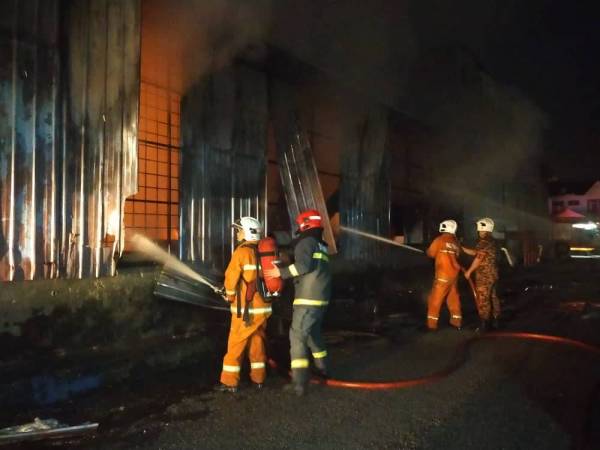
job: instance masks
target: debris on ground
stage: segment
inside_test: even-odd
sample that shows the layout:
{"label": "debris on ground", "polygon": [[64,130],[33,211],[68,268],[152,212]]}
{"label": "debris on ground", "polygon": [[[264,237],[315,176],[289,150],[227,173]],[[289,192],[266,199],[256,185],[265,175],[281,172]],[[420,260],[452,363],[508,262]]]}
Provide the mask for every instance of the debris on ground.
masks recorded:
{"label": "debris on ground", "polygon": [[69,438],[95,432],[100,424],[86,422],[80,425],[72,426],[61,423],[55,419],[45,419],[35,418],[33,422],[11,427],[0,429],[0,446],[5,445],[28,441]]}

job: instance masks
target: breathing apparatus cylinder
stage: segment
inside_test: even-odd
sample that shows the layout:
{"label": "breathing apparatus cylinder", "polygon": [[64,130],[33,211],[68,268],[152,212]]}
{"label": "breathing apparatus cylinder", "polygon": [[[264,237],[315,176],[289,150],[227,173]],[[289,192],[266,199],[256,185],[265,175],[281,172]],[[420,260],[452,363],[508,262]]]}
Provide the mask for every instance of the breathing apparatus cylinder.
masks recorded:
{"label": "breathing apparatus cylinder", "polygon": [[280,277],[268,277],[264,275],[263,269],[274,269],[274,263],[278,262],[279,255],[276,240],[270,237],[265,237],[258,242],[258,260],[260,268],[260,274],[264,281],[266,289],[264,293],[266,297],[276,297],[280,295],[283,288],[283,279]]}

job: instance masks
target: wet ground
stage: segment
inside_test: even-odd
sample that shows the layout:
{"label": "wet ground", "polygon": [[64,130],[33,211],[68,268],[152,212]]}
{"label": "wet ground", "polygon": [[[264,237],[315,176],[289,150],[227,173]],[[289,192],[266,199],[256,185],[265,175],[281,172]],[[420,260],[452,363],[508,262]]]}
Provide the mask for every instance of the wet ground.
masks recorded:
{"label": "wet ground", "polygon": [[[79,440],[19,446],[14,448],[166,449],[284,448],[389,449],[600,449],[600,355],[565,345],[507,339],[477,341],[470,346],[464,364],[444,379],[431,384],[390,391],[367,391],[313,386],[308,396],[299,399],[284,392],[285,374],[270,372],[266,388],[259,392],[246,385],[238,394],[216,394],[198,380],[217,377],[220,354],[210,361],[175,372],[142,376],[134,383],[108,387],[94,393],[53,406],[18,412],[13,423],[24,423],[35,417],[53,417],[67,423],[100,422],[97,435]],[[459,332],[444,325],[435,334],[421,330],[422,317],[412,312],[397,311],[380,322],[377,329],[330,330],[326,333],[335,379],[384,381],[429,375],[448,365],[458,345],[476,334],[471,325]],[[566,336],[600,346],[600,268],[595,261],[579,261],[506,274],[502,289],[506,319],[504,329]],[[280,338],[271,342],[270,354],[284,367],[288,344]],[[463,296],[466,320],[476,322],[471,298]]]}

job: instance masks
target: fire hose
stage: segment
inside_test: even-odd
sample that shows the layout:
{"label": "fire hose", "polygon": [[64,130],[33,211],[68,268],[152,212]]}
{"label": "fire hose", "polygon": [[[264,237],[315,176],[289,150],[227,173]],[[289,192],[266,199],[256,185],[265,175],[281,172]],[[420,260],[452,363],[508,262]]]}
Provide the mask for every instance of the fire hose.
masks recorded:
{"label": "fire hose", "polygon": [[465,363],[468,349],[473,343],[484,340],[493,339],[517,339],[539,341],[567,345],[590,352],[600,357],[600,348],[594,346],[583,342],[563,337],[548,335],[523,332],[488,332],[488,333],[472,337],[460,343],[456,349],[453,357],[448,365],[441,370],[425,376],[416,378],[390,381],[385,382],[355,381],[332,379],[326,379],[312,378],[311,383],[334,387],[355,389],[374,390],[384,390],[401,389],[419,385],[432,384],[450,375]]}
{"label": "fire hose", "polygon": [[[557,336],[524,332],[489,332],[466,339],[457,346],[452,358],[446,367],[438,371],[428,375],[416,378],[377,382],[371,381],[355,381],[315,377],[310,380],[312,384],[341,388],[369,390],[390,390],[407,388],[419,385],[432,384],[445,378],[454,372],[465,363],[469,347],[474,343],[484,340],[513,339],[548,342],[554,344],[562,344],[592,353],[600,357],[600,348],[574,339]],[[269,359],[269,366],[273,369],[280,368],[274,360]]]}
{"label": "fire hose", "polygon": [[[588,352],[600,357],[600,348],[584,342],[564,337],[536,333],[507,331],[503,332],[495,331],[473,336],[461,342],[456,348],[452,358],[445,368],[425,376],[414,378],[380,382],[368,381],[354,381],[329,378],[312,378],[310,383],[326,386],[341,388],[371,390],[387,390],[408,388],[413,386],[431,384],[441,380],[454,372],[466,362],[469,347],[474,343],[484,340],[511,339],[517,339],[531,341],[538,341],[569,346]],[[467,278],[475,299],[477,294],[473,281]],[[277,369],[278,365],[274,360],[269,359],[270,368]]]}

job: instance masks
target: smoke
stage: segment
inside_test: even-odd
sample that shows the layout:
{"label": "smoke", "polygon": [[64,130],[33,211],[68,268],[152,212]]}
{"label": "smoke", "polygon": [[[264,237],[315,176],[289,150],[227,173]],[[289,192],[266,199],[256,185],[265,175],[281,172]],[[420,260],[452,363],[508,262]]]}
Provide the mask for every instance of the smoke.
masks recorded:
{"label": "smoke", "polygon": [[410,65],[417,53],[417,41],[408,12],[408,0],[389,1],[385,0],[349,0],[337,1],[315,0],[277,0],[273,2],[274,12],[271,40],[274,45],[285,50],[305,62],[317,68],[339,84],[368,99],[390,106],[397,107],[397,101],[404,87]]}
{"label": "smoke", "polygon": [[145,73],[165,71],[165,66],[169,66],[169,84],[179,88],[182,92],[208,72],[226,66],[241,53],[258,57],[262,55],[261,49],[269,30],[270,22],[271,0],[253,0],[249,1],[227,0],[144,0],[142,9],[142,63]]}
{"label": "smoke", "polygon": [[490,180],[512,180],[520,175],[532,175],[541,154],[543,132],[546,122],[544,114],[527,98],[513,89],[499,84],[483,73],[479,84],[461,90],[459,97],[439,106],[433,113],[431,118],[438,131],[436,142],[445,167],[443,179],[468,179],[470,184],[481,186],[487,186]]}

